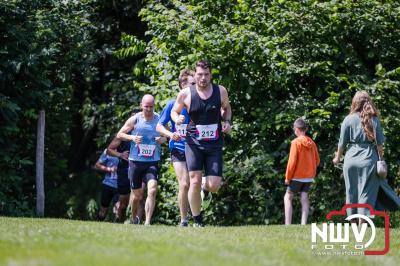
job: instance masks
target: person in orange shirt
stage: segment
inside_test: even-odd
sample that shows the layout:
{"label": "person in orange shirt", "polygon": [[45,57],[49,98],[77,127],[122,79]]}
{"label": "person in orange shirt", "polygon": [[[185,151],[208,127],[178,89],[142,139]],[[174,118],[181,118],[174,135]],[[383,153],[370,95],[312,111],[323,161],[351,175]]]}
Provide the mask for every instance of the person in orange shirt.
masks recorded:
{"label": "person in orange shirt", "polygon": [[287,189],[284,197],[285,213],[285,225],[291,225],[293,208],[292,201],[295,193],[300,192],[300,196],[302,209],[301,224],[303,225],[307,224],[307,220],[309,211],[309,205],[308,192],[315,176],[317,167],[319,165],[320,161],[318,150],[316,144],[310,137],[306,136],[308,125],[301,117],[295,120],[293,127],[295,135],[297,136],[291,143],[289,158],[286,171],[285,180],[285,185],[287,185]]}

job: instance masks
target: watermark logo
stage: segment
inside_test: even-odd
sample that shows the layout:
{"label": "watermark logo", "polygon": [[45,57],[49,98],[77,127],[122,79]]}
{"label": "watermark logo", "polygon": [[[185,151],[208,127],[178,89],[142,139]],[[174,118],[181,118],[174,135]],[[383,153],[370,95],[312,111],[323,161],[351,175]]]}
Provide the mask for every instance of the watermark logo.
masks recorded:
{"label": "watermark logo", "polygon": [[[327,222],[320,225],[313,223],[311,225],[311,250],[324,250],[323,254],[327,254],[370,255],[385,255],[389,250],[389,213],[374,210],[372,206],[368,204],[346,204],[341,210],[329,212],[326,217]],[[384,219],[385,233],[384,247],[380,250],[367,249],[374,243],[376,236],[376,228],[372,219],[366,215],[358,214],[354,214],[347,217],[345,211],[350,208],[367,208],[372,216],[379,216]],[[346,217],[345,220],[350,222],[354,219],[362,219],[366,221],[359,226],[357,223],[337,223],[329,222],[336,216]],[[353,236],[354,241],[349,238]],[[348,250],[353,250],[356,252],[350,251]]]}

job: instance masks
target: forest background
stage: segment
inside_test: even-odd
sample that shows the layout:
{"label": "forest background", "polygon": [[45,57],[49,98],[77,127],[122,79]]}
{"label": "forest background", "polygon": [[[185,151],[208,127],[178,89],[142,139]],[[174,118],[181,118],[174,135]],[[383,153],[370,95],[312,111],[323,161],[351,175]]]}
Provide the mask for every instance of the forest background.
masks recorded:
{"label": "forest background", "polygon": [[[160,112],[168,100],[175,97],[178,91],[177,78],[181,69],[192,67],[198,59],[208,59],[213,65],[213,80],[228,88],[233,112],[233,133],[225,138],[224,159],[224,185],[205,210],[206,223],[217,225],[278,224],[283,222],[284,175],[290,144],[293,137],[292,122],[302,115],[311,124],[310,135],[318,145],[321,157],[321,165],[311,193],[311,221],[321,221],[328,211],[340,208],[344,204],[345,194],[341,171],[333,167],[331,162],[338,140],[341,120],[348,114],[352,96],[358,90],[368,90],[379,109],[386,139],[384,155],[390,166],[388,182],[399,194],[400,188],[400,59],[400,1],[328,1],[306,0],[298,1],[200,0],[196,1],[82,0],[2,0],[0,4],[0,171],[0,216],[34,216],[36,195],[35,180],[35,159],[37,120],[40,109],[46,111],[45,154],[45,216],[78,219],[94,219],[103,175],[92,170],[96,160],[146,92],[156,96],[156,111]],[[178,223],[177,184],[165,145],[155,215],[155,223],[174,224]],[[392,225],[400,226],[400,215],[391,215]],[[300,218],[295,214],[295,223]]]}

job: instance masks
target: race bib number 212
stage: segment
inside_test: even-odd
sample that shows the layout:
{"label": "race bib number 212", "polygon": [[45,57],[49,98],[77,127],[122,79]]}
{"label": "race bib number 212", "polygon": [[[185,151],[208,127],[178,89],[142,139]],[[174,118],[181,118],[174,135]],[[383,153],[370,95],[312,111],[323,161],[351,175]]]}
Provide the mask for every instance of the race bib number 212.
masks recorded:
{"label": "race bib number 212", "polygon": [[197,139],[200,140],[214,140],[218,139],[218,124],[213,124],[209,125],[196,125],[197,135]]}

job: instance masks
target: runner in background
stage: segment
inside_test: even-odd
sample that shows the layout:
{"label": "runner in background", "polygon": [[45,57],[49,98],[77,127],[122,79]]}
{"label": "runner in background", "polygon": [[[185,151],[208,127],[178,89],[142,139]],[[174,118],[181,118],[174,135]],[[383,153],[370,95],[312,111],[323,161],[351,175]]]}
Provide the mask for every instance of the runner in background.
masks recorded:
{"label": "runner in background", "polygon": [[113,199],[113,198],[118,196],[117,183],[117,176],[118,158],[116,157],[110,156],[106,154],[106,150],[104,150],[94,167],[97,170],[105,173],[104,178],[102,184],[101,198],[100,205],[100,209],[97,215],[97,219],[102,222],[106,218],[109,206]]}
{"label": "runner in background", "polygon": [[[130,146],[131,145],[129,141],[123,141],[119,138],[115,137],[108,146],[107,151],[107,155],[113,156],[119,158],[118,166],[117,171],[117,181],[119,198],[117,206],[116,211],[117,222],[122,223],[126,220],[126,210],[128,206],[130,197],[130,184],[128,176],[129,160],[128,161]],[[143,211],[142,204],[139,204],[138,213],[139,220],[143,218]],[[131,117],[140,111],[140,109],[134,109],[131,114]]]}
{"label": "runner in background", "polygon": [[[188,220],[187,218],[189,205],[188,198],[188,193],[190,181],[186,163],[185,150],[186,127],[189,122],[189,117],[186,109],[184,107],[180,115],[184,117],[184,122],[177,126],[171,118],[171,112],[175,103],[175,99],[169,101],[162,111],[157,127],[157,131],[170,139],[169,146],[171,155],[171,159],[177,178],[179,187],[178,198],[178,203],[180,211],[181,220],[179,225],[182,227],[188,227]],[[181,71],[178,81],[180,90],[192,85],[195,85],[194,72],[191,70],[186,69]],[[167,127],[171,124],[171,132]]]}

